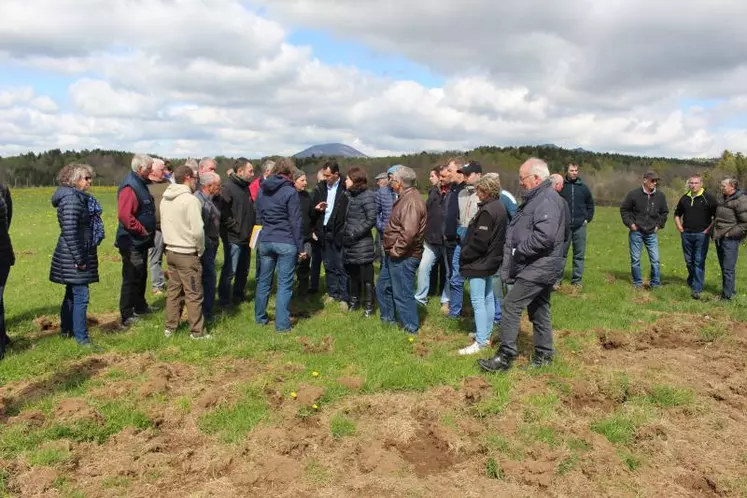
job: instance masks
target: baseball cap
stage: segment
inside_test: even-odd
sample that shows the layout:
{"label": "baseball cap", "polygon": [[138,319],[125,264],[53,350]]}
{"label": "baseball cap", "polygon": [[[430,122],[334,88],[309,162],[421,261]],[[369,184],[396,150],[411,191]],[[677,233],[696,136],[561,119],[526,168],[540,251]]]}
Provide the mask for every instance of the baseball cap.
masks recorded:
{"label": "baseball cap", "polygon": [[375,180],[377,181],[385,179],[387,179],[388,175],[386,172],[379,173],[381,174],[376,175]]}
{"label": "baseball cap", "polygon": [[397,164],[395,165],[394,165],[387,170],[387,174],[390,175],[394,173],[398,168],[402,166],[403,165]]}
{"label": "baseball cap", "polygon": [[649,170],[644,174],[643,178],[649,180],[659,180],[660,178],[658,174],[654,171],[653,170]]}
{"label": "baseball cap", "polygon": [[475,161],[470,161],[460,168],[457,172],[467,175],[474,173],[482,173],[482,168],[479,162]]}

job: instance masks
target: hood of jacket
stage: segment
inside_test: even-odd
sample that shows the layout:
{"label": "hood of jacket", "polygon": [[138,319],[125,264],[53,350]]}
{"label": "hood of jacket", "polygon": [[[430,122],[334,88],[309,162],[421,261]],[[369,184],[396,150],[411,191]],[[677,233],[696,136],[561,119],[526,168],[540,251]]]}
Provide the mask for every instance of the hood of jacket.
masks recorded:
{"label": "hood of jacket", "polygon": [[56,208],[59,206],[63,199],[69,196],[74,195],[86,195],[86,194],[72,187],[66,186],[60,186],[53,195],[51,199],[52,206]]}
{"label": "hood of jacket", "polygon": [[186,185],[180,184],[170,184],[166,190],[163,195],[163,199],[171,201],[182,195],[192,195],[193,193],[190,187]]}
{"label": "hood of jacket", "polygon": [[260,186],[263,192],[267,194],[272,194],[276,192],[286,185],[293,187],[295,191],[294,183],[289,179],[279,175],[272,175],[264,180]]}

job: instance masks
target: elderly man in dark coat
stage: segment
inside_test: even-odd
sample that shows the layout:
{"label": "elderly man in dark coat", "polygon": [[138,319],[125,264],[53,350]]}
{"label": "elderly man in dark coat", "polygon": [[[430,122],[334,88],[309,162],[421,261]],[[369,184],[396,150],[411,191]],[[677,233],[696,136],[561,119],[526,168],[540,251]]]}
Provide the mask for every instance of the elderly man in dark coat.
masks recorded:
{"label": "elderly man in dark coat", "polygon": [[500,346],[494,358],[477,360],[482,369],[493,372],[509,370],[518,354],[517,341],[522,311],[527,308],[534,331],[534,353],[530,366],[539,367],[552,363],[553,345],[550,305],[551,291],[562,270],[563,255],[567,226],[567,204],[553,188],[547,164],[539,159],[531,158],[520,167],[520,183],[525,192],[523,201],[510,223],[506,237],[501,275],[504,282],[514,283],[503,301],[503,313],[500,329]]}

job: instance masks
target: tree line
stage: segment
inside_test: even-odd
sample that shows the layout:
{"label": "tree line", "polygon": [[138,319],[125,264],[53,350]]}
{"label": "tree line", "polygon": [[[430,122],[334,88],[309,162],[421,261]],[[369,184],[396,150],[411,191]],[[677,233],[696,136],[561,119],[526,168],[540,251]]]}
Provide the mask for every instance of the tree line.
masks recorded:
{"label": "tree line", "polygon": [[[422,191],[428,188],[427,180],[430,169],[456,155],[479,161],[485,171],[501,172],[503,187],[513,192],[518,192],[518,167],[529,157],[539,157],[546,161],[553,172],[563,172],[569,163],[579,164],[583,180],[589,185],[600,203],[617,204],[629,189],[640,183],[641,174],[651,168],[663,178],[661,184],[671,203],[685,191],[687,177],[695,173],[703,175],[707,186],[714,192],[721,177],[732,174],[744,182],[747,178],[747,159],[743,154],[724,151],[720,158],[708,159],[681,159],[592,152],[581,149],[566,149],[552,145],[538,146],[506,147],[484,146],[468,151],[424,152],[399,156],[366,158],[335,158],[344,170],[353,165],[363,166],[372,177],[395,164],[401,164],[416,170]],[[96,173],[96,185],[117,185],[129,170],[132,152],[96,149],[76,151],[64,151],[53,149],[38,154],[31,152],[20,155],[0,158],[0,182],[13,187],[51,186],[56,184],[56,175],[64,165],[74,162],[83,162],[92,166]],[[311,157],[296,160],[296,165],[308,173],[311,184],[315,182],[314,174],[330,157]],[[224,174],[233,165],[234,157],[217,156],[219,173]],[[184,158],[163,158],[170,160],[174,166],[184,164]],[[257,168],[268,157],[251,159]]]}

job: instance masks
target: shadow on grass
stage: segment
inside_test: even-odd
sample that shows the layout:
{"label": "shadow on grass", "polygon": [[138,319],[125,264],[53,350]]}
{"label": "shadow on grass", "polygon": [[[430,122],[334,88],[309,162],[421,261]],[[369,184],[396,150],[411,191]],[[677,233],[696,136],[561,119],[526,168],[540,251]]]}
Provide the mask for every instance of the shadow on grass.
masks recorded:
{"label": "shadow on grass", "polygon": [[[661,275],[662,284],[665,286],[681,287],[688,290],[687,278],[675,275]],[[630,271],[613,270],[606,272],[607,274],[613,276],[616,283],[622,283],[630,285],[632,288],[632,277]],[[705,284],[703,290],[706,293],[711,293],[720,294],[720,288],[718,288],[712,284]],[[647,267],[642,265],[644,283],[648,283],[649,279],[645,277],[650,276],[650,274]]]}
{"label": "shadow on grass", "polygon": [[77,364],[71,366],[64,371],[54,373],[45,379],[30,383],[10,396],[4,397],[4,411],[2,418],[17,415],[25,405],[31,404],[56,393],[70,390],[80,385],[103,369],[108,367],[108,363],[100,358],[90,357]]}

